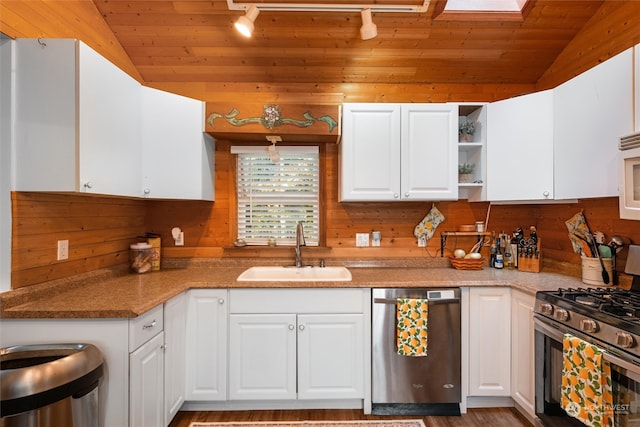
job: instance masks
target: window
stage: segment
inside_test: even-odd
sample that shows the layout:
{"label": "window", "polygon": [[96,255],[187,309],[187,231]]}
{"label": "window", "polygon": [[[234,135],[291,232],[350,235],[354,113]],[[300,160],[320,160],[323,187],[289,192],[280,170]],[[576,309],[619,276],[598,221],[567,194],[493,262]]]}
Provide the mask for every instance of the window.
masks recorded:
{"label": "window", "polygon": [[307,246],[318,246],[319,240],[319,150],[317,146],[305,147],[278,147],[279,161],[275,162],[270,159],[269,152],[263,147],[245,147],[235,146],[231,148],[231,154],[237,154],[237,168],[236,185],[238,214],[237,219],[238,239],[243,239],[248,245],[267,245],[271,239],[275,239],[277,245],[295,245],[296,226],[299,221],[303,221],[304,235]]}

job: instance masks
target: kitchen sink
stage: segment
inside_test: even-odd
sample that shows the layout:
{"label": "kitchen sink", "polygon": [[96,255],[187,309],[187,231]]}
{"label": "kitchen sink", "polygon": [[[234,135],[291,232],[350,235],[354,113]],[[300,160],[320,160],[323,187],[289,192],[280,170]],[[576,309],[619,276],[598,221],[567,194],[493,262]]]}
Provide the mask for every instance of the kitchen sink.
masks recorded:
{"label": "kitchen sink", "polygon": [[351,281],[352,277],[351,273],[346,267],[336,266],[323,267],[265,266],[254,266],[244,271],[237,279],[239,281],[262,281],[277,282],[281,281],[292,282],[327,281]]}

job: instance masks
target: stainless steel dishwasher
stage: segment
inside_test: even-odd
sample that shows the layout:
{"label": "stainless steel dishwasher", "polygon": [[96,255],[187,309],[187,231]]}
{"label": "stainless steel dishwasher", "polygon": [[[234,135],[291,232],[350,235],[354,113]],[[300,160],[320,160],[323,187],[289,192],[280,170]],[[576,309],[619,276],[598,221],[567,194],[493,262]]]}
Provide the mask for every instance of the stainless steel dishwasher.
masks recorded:
{"label": "stainless steel dishwasher", "polygon": [[[372,296],[372,401],[374,414],[447,415],[459,415],[461,396],[461,351],[460,288],[424,288],[406,289],[392,288],[390,289],[373,289]],[[427,356],[416,357],[399,355],[397,351],[396,338],[397,325],[396,312],[396,303],[399,298],[416,298],[427,299],[428,312],[427,335]]]}

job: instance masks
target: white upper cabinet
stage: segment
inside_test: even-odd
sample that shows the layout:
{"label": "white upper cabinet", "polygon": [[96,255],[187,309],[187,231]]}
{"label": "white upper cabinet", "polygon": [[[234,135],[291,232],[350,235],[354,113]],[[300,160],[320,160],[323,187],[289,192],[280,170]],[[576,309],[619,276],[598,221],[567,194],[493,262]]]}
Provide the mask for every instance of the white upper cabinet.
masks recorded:
{"label": "white upper cabinet", "polygon": [[400,193],[400,104],[343,104],[342,140],[340,146],[340,201],[348,201],[396,200]]}
{"label": "white upper cabinet", "polygon": [[204,132],[205,102],[147,87],[142,87],[141,103],[142,141],[142,196],[147,198],[214,200],[214,139]]}
{"label": "white upper cabinet", "polygon": [[340,201],[443,200],[457,199],[457,149],[456,145],[457,125],[457,109],[454,105],[444,104],[344,104],[341,148]]}
{"label": "white upper cabinet", "polygon": [[618,196],[618,180],[619,156],[618,143],[621,136],[628,135],[633,132],[633,61],[632,48],[619,54],[554,89],[554,197],[559,200],[563,199]]}
{"label": "white upper cabinet", "polygon": [[487,118],[488,127],[487,156],[487,199],[493,201],[540,200],[550,200],[554,198],[553,95],[553,90],[548,90],[492,103],[488,105]]}
{"label": "white upper cabinet", "polygon": [[618,196],[619,137],[633,132],[633,51],[629,49],[553,89],[492,103],[488,107],[487,175],[487,199],[493,201],[535,201]]}
{"label": "white upper cabinet", "polygon": [[458,155],[457,143],[458,112],[456,106],[447,104],[402,104],[401,109],[401,193],[400,198],[410,200],[456,200],[458,195],[457,169]]}
{"label": "white upper cabinet", "polygon": [[49,191],[82,192],[127,196],[140,196],[140,84],[135,80],[83,43],[72,39],[16,39],[16,138],[14,164],[15,177],[14,186],[16,191]]}

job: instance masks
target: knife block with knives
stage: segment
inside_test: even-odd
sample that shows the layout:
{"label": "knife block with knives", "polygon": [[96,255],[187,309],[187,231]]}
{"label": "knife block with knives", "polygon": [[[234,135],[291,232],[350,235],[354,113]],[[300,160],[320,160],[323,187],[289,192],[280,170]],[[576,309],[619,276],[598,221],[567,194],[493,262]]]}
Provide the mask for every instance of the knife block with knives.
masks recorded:
{"label": "knife block with knives", "polygon": [[518,247],[518,254],[517,267],[519,271],[534,272],[540,272],[542,255],[541,248],[541,239],[538,238],[535,246],[523,247]]}

